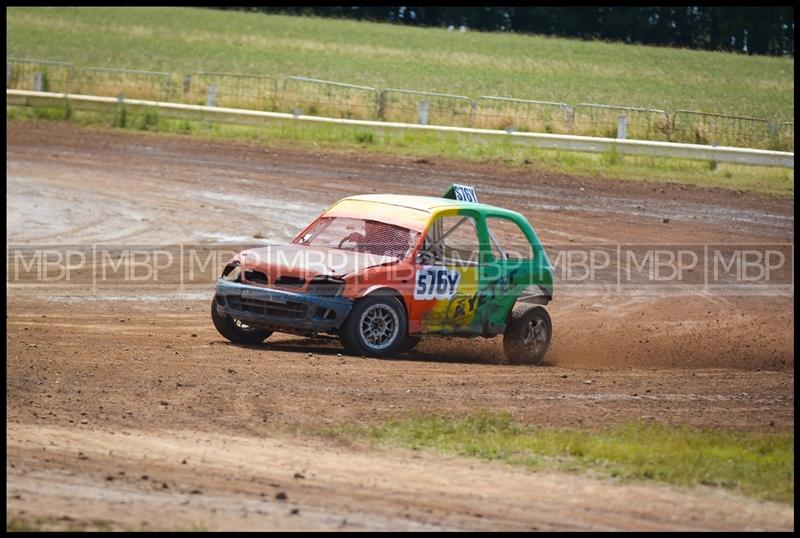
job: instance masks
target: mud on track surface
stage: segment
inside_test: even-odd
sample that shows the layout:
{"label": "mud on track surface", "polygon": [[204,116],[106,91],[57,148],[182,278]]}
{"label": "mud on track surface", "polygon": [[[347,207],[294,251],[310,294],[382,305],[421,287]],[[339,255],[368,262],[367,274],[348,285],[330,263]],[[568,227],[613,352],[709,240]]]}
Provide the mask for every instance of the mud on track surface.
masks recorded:
{"label": "mud on track surface", "polygon": [[[793,429],[793,297],[687,293],[658,296],[614,293],[558,296],[549,307],[556,331],[544,368],[522,368],[504,364],[500,339],[424,340],[417,350],[385,361],[342,356],[337,341],[276,334],[257,349],[229,345],[216,332],[208,319],[212,285],[182,291],[112,282],[99,292],[88,287],[8,286],[7,516],[24,518],[44,517],[60,526],[99,519],[118,527],[190,527],[192,522],[212,528],[340,528],[410,528],[791,528],[792,509],[714,492],[709,494],[652,486],[623,486],[581,477],[558,477],[454,458],[338,446],[288,433],[335,423],[387,420],[418,411],[464,412],[484,408],[507,411],[524,423],[595,428],[637,418],[672,423],[771,431]],[[321,153],[45,124],[7,123],[8,244],[173,244],[194,241],[285,241],[334,200],[356,193],[389,192],[439,195],[452,181],[476,185],[482,201],[518,210],[528,217],[545,243],[690,243],[793,242],[792,201],[734,192],[632,182],[598,181],[484,165],[349,153]],[[483,476],[488,483],[516,483],[522,496],[488,485],[478,494],[468,491]],[[564,486],[570,509],[553,510],[559,498],[553,480]],[[618,500],[598,505],[593,487]],[[419,472],[412,477],[399,471],[412,459]],[[277,489],[288,493],[288,501],[275,500]],[[200,455],[197,446],[217,447]],[[645,500],[632,509],[632,497]]]}

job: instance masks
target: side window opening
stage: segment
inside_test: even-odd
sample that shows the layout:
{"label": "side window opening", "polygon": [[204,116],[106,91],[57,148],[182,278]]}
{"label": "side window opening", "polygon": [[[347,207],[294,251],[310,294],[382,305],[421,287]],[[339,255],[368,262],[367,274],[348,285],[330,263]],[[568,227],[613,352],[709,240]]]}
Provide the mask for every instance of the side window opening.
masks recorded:
{"label": "side window opening", "polygon": [[503,259],[507,259],[507,255],[497,239],[491,229],[487,225],[487,230],[489,235],[493,254],[495,259],[499,260]]}
{"label": "side window opening", "polygon": [[506,218],[488,216],[486,221],[491,243],[493,256],[498,260],[531,260],[535,257],[529,241],[524,232],[516,222]]}
{"label": "side window opening", "polygon": [[423,247],[424,255],[435,264],[463,266],[477,266],[479,258],[479,246],[475,221],[471,216],[450,215],[439,218],[432,224],[424,241]]}

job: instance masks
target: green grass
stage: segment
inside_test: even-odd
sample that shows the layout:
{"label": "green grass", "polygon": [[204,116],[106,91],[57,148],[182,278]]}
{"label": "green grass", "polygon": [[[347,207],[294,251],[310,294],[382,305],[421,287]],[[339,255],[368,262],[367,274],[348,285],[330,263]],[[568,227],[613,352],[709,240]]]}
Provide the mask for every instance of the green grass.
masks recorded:
{"label": "green grass", "polygon": [[[729,113],[783,120],[793,117],[794,59],[606,43],[502,33],[459,32],[376,23],[188,8],[15,8],[7,8],[7,50],[9,55],[67,61],[81,67],[98,66],[163,71],[173,74],[172,98],[205,103],[202,83],[185,96],[179,76],[189,72],[214,71],[266,74],[280,79],[295,74],[384,88],[397,87],[476,96],[492,95],[565,102],[571,105],[584,102]],[[125,111],[109,122],[115,126],[278,144],[365,150],[425,157],[440,156],[536,168],[583,176],[672,182],[793,196],[793,171],[660,158],[624,156],[614,153],[599,155],[537,150],[510,142],[443,134],[273,122],[257,129],[169,121],[153,116],[138,117]],[[370,117],[375,113],[355,96],[336,95],[333,105],[303,92],[284,91],[253,107],[284,110],[320,107],[319,114]],[[129,87],[130,80],[98,82],[98,92],[116,95],[122,83],[129,98],[155,89]],[[733,139],[719,142],[784,149],[789,139]],[[565,125],[539,119],[535,130],[558,132]],[[390,106],[385,116],[412,114],[401,121],[414,121],[414,100],[411,111]],[[73,121],[96,125],[107,121],[75,112]],[[244,106],[240,96],[220,96],[221,106]],[[694,137],[708,137],[708,132],[687,130],[677,140]],[[36,110],[32,115],[46,119],[60,114]],[[503,111],[491,122],[506,122]],[[46,72],[56,86],[59,74]],[[316,99],[315,104],[301,103],[305,99]]]}
{"label": "green grass", "polygon": [[503,166],[533,170],[546,170],[590,178],[598,178],[665,182],[757,192],[786,197],[793,196],[794,175],[791,169],[720,164],[710,166],[708,162],[643,156],[624,156],[616,153],[596,154],[543,150],[506,140],[502,141],[458,134],[407,131],[322,124],[304,124],[288,121],[265,122],[262,126],[252,127],[160,118],[154,113],[131,112],[110,114],[65,110],[61,108],[35,108],[7,107],[7,117],[10,121],[35,119],[48,121],[69,120],[79,125],[121,127],[162,133],[187,134],[201,138],[234,140],[274,147],[288,146],[312,149],[372,151],[389,154],[460,159],[477,162],[491,162]]}
{"label": "green grass", "polygon": [[31,518],[26,518],[12,517],[7,519],[7,532],[33,532],[64,531],[79,532],[92,531],[109,532],[113,530],[111,526],[110,522],[102,520],[79,521],[72,518],[39,517]]}
{"label": "green grass", "polygon": [[[64,517],[59,518],[53,517],[9,517],[7,521],[7,532],[46,532],[50,531],[65,532],[86,532],[91,531],[110,532],[115,530],[112,522],[103,520],[80,520]],[[166,530],[182,532],[205,532],[209,530],[205,525],[194,524],[186,528],[164,529],[154,529],[158,530]],[[121,527],[122,532],[146,532],[154,530],[146,528],[131,528]]]}
{"label": "green grass", "polygon": [[794,59],[583,41],[504,33],[459,32],[355,21],[271,15],[192,8],[33,8],[7,7],[7,55],[68,61],[81,66],[122,67],[182,74],[199,70],[267,74],[276,76],[301,75],[379,87],[406,88],[469,95],[494,95],[564,102],[573,105],[583,102],[658,108],[667,110],[688,109],[788,120],[794,116]]}
{"label": "green grass", "polygon": [[636,422],[598,431],[525,427],[514,422],[509,415],[484,412],[453,418],[427,414],[365,427],[341,426],[325,431],[337,437],[367,439],[379,444],[430,450],[523,466],[533,469],[588,473],[625,481],[653,481],[682,486],[706,485],[723,488],[762,500],[793,502],[794,457],[792,433],[769,434],[753,432],[699,429]]}
{"label": "green grass", "polygon": [[31,523],[25,520],[11,518],[7,520],[7,532],[33,532],[41,530],[41,526],[36,523]]}

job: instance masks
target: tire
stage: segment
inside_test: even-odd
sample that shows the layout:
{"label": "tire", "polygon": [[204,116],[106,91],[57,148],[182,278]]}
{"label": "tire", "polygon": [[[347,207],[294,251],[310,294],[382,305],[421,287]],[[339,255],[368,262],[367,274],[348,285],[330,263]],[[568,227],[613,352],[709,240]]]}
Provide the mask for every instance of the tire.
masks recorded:
{"label": "tire", "polygon": [[255,345],[260,344],[272,334],[272,331],[267,331],[247,326],[238,320],[226,315],[221,315],[217,312],[216,297],[212,300],[211,309],[211,315],[213,323],[216,328],[221,335],[233,343]]}
{"label": "tire", "polygon": [[403,352],[409,352],[413,350],[417,346],[421,340],[421,337],[417,336],[407,335],[406,336],[402,343],[398,349],[398,351]]}
{"label": "tire", "polygon": [[348,354],[381,357],[389,355],[399,350],[403,343],[407,328],[407,318],[404,306],[396,297],[384,295],[374,295],[365,297],[356,302],[342,326],[340,338],[344,347]]}
{"label": "tire", "polygon": [[521,364],[538,365],[541,361],[549,347],[552,335],[552,323],[549,315],[543,307],[526,304],[515,304],[510,314],[503,341],[504,351],[509,361],[514,364]]}

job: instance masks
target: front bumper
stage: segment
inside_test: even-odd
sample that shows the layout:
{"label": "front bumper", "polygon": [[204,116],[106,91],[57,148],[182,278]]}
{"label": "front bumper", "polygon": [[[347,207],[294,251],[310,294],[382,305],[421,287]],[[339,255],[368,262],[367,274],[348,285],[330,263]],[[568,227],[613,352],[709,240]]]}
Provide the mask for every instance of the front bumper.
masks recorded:
{"label": "front bumper", "polygon": [[353,304],[353,300],[337,297],[326,297],[253,286],[219,279],[216,286],[215,306],[219,314],[236,318],[248,324],[274,329],[287,328],[306,330],[312,332],[324,332],[338,329],[348,314]]}

